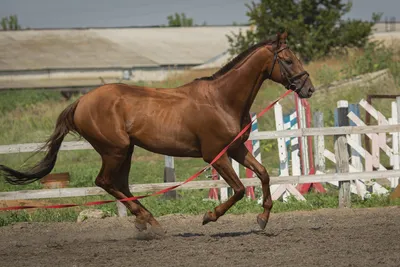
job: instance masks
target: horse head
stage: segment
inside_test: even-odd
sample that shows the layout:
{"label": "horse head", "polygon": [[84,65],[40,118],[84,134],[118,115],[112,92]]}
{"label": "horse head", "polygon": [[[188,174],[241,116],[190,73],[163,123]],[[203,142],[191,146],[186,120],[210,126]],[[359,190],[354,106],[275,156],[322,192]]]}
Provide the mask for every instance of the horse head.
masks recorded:
{"label": "horse head", "polygon": [[276,37],[274,44],[269,47],[270,51],[273,55],[272,65],[268,69],[266,74],[268,78],[274,81],[283,85],[288,89],[295,91],[302,98],[310,98],[315,90],[308,73],[304,68],[302,62],[298,59],[294,53],[287,44],[287,33],[286,31],[283,33],[278,33]]}

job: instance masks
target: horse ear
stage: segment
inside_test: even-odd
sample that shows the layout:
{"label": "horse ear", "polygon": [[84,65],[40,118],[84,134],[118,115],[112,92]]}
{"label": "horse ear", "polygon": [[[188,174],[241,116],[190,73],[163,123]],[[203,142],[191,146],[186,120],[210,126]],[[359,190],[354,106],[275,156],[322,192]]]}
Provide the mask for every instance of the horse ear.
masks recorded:
{"label": "horse ear", "polygon": [[286,30],[285,30],[283,34],[280,35],[280,40],[281,44],[286,43],[286,41],[288,34]]}
{"label": "horse ear", "polygon": [[282,33],[278,32],[276,36],[276,38],[277,38],[274,46],[275,50],[276,50],[280,49],[282,45],[286,44],[286,40],[288,35],[287,31],[285,29],[284,33]]}
{"label": "horse ear", "polygon": [[279,32],[277,32],[276,36],[276,40],[278,43],[281,37],[281,33]]}
{"label": "horse ear", "polygon": [[276,40],[274,46],[272,46],[276,49],[275,50],[279,49],[281,43],[280,41],[281,37],[281,33],[279,32],[277,32],[276,36]]}

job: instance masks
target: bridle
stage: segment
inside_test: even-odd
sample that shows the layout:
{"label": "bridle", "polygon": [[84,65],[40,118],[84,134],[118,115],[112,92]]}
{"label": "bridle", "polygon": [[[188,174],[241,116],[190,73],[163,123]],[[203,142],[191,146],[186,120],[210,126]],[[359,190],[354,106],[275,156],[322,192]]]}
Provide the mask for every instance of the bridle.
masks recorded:
{"label": "bridle", "polygon": [[[284,50],[289,48],[289,47],[285,45],[285,46],[274,52],[274,57],[272,67],[269,73],[268,78],[272,78],[271,77],[277,60],[280,66],[281,76],[288,82],[285,88],[289,89],[297,93],[301,91],[301,90],[304,86],[306,81],[309,76],[309,74],[307,71],[303,71],[297,74],[293,75],[292,75],[289,67],[286,63],[282,61],[278,54]],[[294,83],[297,80],[303,77],[305,75],[307,76],[306,77],[300,87],[298,89]]]}

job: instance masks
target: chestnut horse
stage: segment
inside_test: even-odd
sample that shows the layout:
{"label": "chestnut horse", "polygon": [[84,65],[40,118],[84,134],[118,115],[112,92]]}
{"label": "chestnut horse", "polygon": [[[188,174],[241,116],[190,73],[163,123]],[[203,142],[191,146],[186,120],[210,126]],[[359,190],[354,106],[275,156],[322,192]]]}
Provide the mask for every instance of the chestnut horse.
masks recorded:
{"label": "chestnut horse", "polygon": [[[128,184],[128,179],[134,146],[138,146],[155,153],[179,157],[201,157],[209,164],[216,156],[250,121],[249,110],[264,80],[270,79],[297,93],[302,98],[311,97],[314,88],[308,74],[303,68],[302,64],[286,44],[287,33],[278,34],[275,40],[258,43],[240,54],[210,77],[203,77],[176,88],[166,89],[132,86],[121,84],[108,84],[91,91],[74,102],[59,115],[54,132],[46,142],[47,153],[43,160],[28,171],[21,172],[0,164],[0,171],[10,184],[26,184],[37,180],[50,173],[55,164],[57,155],[63,139],[70,132],[75,132],[87,140],[102,157],[102,167],[94,183],[118,199],[132,197]],[[256,217],[261,230],[265,228],[269,218],[272,202],[269,186],[269,176],[265,168],[253,157],[244,144],[250,134],[250,129],[232,145],[225,154],[212,165],[235,192],[227,201],[204,215],[203,224],[216,220],[245,195],[245,188],[230,164],[229,156],[255,172],[261,181],[263,194],[263,212]],[[138,201],[123,202],[132,214],[136,216],[135,225],[139,230],[145,230],[148,222],[154,232],[161,234],[165,231],[149,211]]]}

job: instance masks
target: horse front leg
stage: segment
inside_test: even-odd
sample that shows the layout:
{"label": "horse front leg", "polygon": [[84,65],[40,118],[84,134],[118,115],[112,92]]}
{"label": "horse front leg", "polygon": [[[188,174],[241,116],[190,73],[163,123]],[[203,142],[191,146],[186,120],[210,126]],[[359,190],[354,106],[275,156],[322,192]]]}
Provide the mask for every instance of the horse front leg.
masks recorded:
{"label": "horse front leg", "polygon": [[270,189],[270,178],[268,173],[265,167],[257,161],[254,157],[248,150],[244,144],[241,144],[239,147],[229,152],[229,156],[230,156],[240,164],[251,170],[255,172],[258,177],[261,181],[263,194],[263,201],[262,205],[265,211],[257,216],[257,221],[261,229],[265,229],[269,219],[271,208],[272,210],[273,204]]}
{"label": "horse front leg", "polygon": [[225,214],[227,210],[233,206],[236,202],[242,199],[245,193],[245,188],[237,175],[231,165],[228,155],[226,153],[212,165],[215,169],[228,184],[234,191],[234,195],[230,197],[227,201],[215,207],[214,211],[209,211],[204,215],[203,220],[203,225],[204,225],[212,221],[215,222],[221,216]]}

